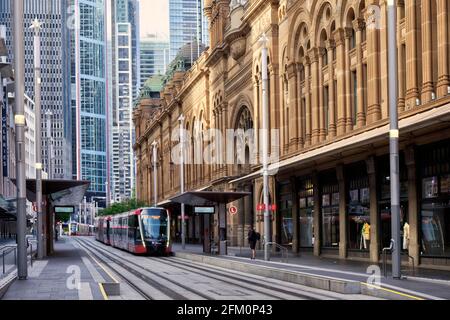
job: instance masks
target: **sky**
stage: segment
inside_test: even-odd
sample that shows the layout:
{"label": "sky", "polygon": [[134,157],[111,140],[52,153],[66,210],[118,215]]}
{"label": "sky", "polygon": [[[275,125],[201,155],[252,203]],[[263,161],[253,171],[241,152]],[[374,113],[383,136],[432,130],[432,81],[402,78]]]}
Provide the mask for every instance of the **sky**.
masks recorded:
{"label": "sky", "polygon": [[150,33],[151,34],[157,33],[161,38],[168,40],[169,36],[169,15],[168,10],[169,0],[140,0],[140,30],[141,38],[145,38],[146,35]]}

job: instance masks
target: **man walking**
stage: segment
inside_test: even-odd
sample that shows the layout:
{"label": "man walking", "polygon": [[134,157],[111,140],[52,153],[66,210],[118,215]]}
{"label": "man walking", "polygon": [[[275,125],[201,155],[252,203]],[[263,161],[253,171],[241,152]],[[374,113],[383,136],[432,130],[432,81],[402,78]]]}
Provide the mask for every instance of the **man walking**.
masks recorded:
{"label": "man walking", "polygon": [[254,227],[250,227],[250,229],[248,233],[248,240],[252,253],[251,259],[253,260],[256,259],[256,244],[259,239],[258,240],[258,236],[259,234],[252,228]]}

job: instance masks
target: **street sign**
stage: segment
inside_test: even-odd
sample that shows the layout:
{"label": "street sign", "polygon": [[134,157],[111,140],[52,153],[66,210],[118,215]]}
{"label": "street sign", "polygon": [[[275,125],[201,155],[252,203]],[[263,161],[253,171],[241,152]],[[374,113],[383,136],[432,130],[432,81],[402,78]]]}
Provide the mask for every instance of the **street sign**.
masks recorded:
{"label": "street sign", "polygon": [[237,214],[238,211],[236,206],[230,206],[229,211],[230,214],[233,215]]}
{"label": "street sign", "polygon": [[[265,207],[266,208],[265,204],[258,204],[256,208],[257,211],[265,211]],[[276,211],[277,209],[277,205],[275,204],[269,204],[269,211]]]}

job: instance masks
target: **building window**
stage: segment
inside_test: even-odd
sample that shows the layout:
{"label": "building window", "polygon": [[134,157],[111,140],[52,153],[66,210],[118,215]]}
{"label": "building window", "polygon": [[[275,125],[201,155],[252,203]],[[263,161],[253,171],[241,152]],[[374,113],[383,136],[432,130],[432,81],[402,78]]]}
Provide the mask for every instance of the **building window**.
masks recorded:
{"label": "building window", "polygon": [[280,191],[279,214],[281,221],[281,244],[290,246],[292,245],[293,235],[292,209],[292,192],[291,185],[289,182],[279,185]]}

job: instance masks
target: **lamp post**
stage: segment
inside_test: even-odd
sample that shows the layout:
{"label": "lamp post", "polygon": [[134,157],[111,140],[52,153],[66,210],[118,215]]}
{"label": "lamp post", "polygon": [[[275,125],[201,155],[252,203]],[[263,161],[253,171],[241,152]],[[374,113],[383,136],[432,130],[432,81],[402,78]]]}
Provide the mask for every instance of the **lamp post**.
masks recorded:
{"label": "lamp post", "polygon": [[393,278],[401,278],[401,256],[400,233],[400,193],[399,170],[399,148],[398,144],[399,138],[398,115],[397,102],[398,104],[398,81],[397,40],[397,9],[395,0],[388,0],[388,65],[389,73],[389,105],[390,127],[389,137],[390,143],[390,179],[391,201],[391,229],[392,237],[391,241],[392,247],[392,274]]}
{"label": "lamp post", "polygon": [[262,110],[262,114],[263,122],[262,131],[263,129],[262,142],[263,180],[263,191],[264,213],[264,237],[265,241],[264,250],[264,259],[269,261],[269,253],[268,242],[270,242],[270,226],[269,203],[268,159],[268,132],[269,128],[268,91],[268,50],[267,46],[268,38],[264,33],[259,40],[262,45]]}
{"label": "lamp post", "polygon": [[37,238],[37,258],[41,260],[44,256],[43,214],[42,205],[42,197],[43,199],[42,190],[42,145],[41,112],[41,43],[40,36],[41,24],[36,17],[30,27],[34,32],[34,78],[35,92],[34,96],[35,108],[35,153],[36,161],[35,165],[36,173],[36,198],[37,230],[36,234]]}
{"label": "lamp post", "polygon": [[23,0],[13,1],[13,28],[14,50],[14,69],[15,91],[15,115],[14,119],[16,136],[16,175],[17,197],[17,248],[18,280],[26,280],[27,276],[27,255],[26,232],[26,186],[25,163],[25,126],[24,101],[24,95],[25,91],[24,86],[24,43],[23,39],[24,31],[23,23],[24,5]]}
{"label": "lamp post", "polygon": [[153,171],[154,178],[153,176],[154,190],[154,206],[156,207],[158,202],[157,201],[158,197],[157,184],[157,143],[155,140],[152,144],[153,150]]}
{"label": "lamp post", "polygon": [[[184,115],[180,115],[179,120],[178,118],[180,125],[180,154],[181,152],[180,159],[180,193],[183,194],[184,192],[184,123],[185,119]],[[182,245],[182,249],[185,250],[185,239],[186,233],[185,212],[185,206],[183,202],[181,205],[181,214],[182,226],[181,231]]]}

